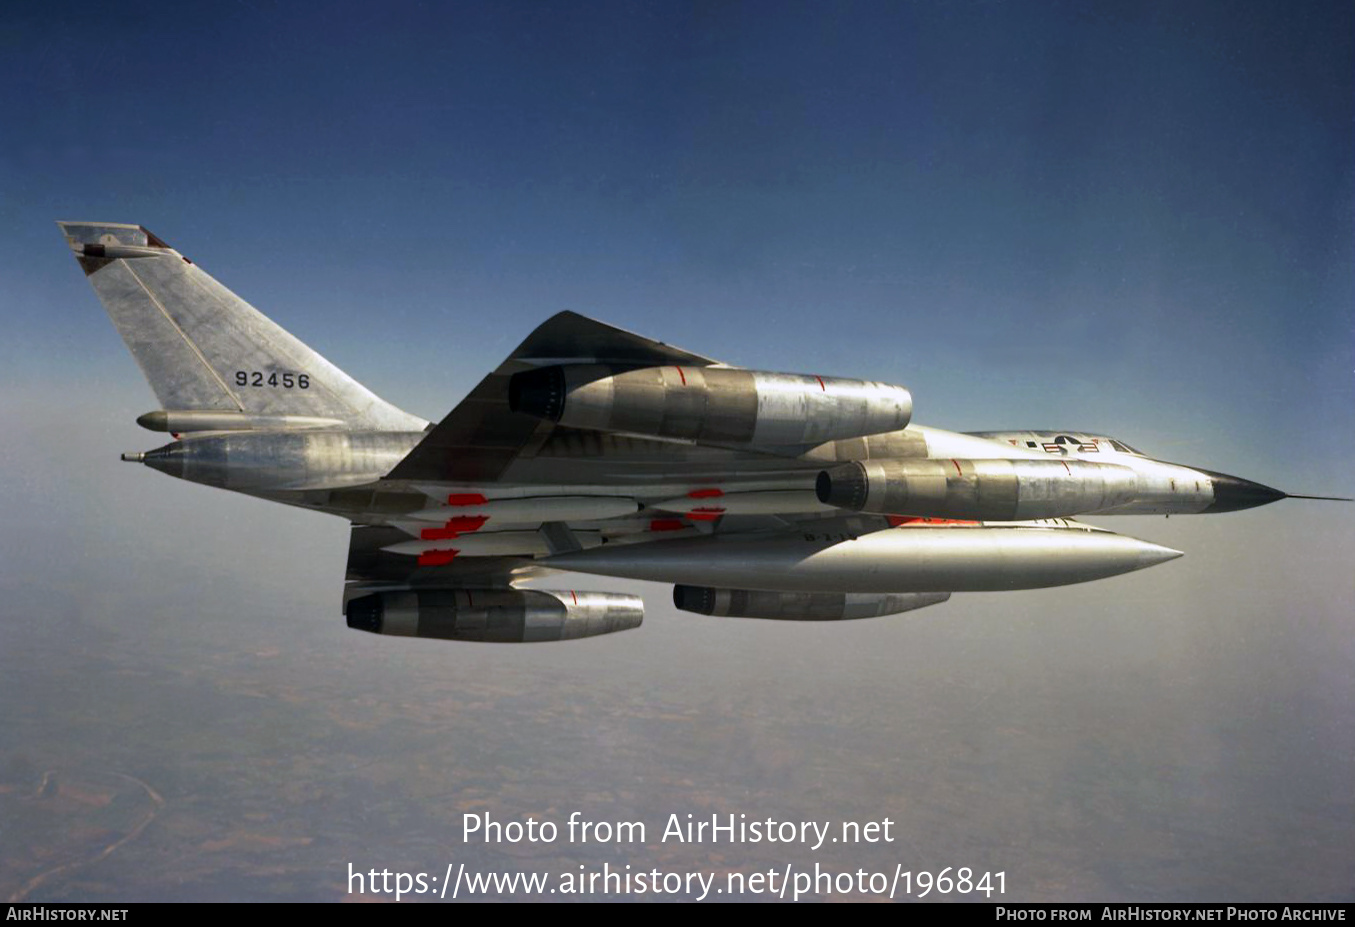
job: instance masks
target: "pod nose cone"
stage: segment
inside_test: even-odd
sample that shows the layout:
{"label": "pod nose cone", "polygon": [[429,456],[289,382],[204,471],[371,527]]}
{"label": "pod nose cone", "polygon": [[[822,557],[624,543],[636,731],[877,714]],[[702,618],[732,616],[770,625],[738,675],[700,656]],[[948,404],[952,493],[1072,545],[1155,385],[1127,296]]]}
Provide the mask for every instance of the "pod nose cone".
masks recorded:
{"label": "pod nose cone", "polygon": [[1182,551],[1142,541],[1138,557],[1139,564],[1138,568],[1142,569],[1179,558],[1184,555]]}
{"label": "pod nose cone", "polygon": [[1214,502],[1202,511],[1206,513],[1217,513],[1243,510],[1267,504],[1286,498],[1286,493],[1268,486],[1234,476],[1206,471],[1201,471],[1208,476],[1213,486]]}

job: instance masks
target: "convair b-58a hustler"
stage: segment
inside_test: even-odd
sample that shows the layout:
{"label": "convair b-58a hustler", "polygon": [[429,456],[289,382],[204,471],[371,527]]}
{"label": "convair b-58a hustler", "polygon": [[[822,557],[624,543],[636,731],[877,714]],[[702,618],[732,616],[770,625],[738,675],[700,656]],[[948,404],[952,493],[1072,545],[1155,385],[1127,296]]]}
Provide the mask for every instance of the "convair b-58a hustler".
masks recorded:
{"label": "convair b-58a hustler", "polygon": [[470,641],[525,642],[579,638],[635,628],[644,616],[640,598],[611,592],[537,588],[542,578],[559,571],[672,583],[677,608],[706,615],[808,621],[874,618],[939,604],[956,592],[1022,590],[1086,582],[1146,568],[1182,556],[1178,551],[1071,520],[1079,515],[1220,513],[1285,499],[1286,493],[1244,479],[1151,459],[1112,437],[1074,432],[954,433],[912,423],[913,396],[902,386],[854,379],[742,369],[565,311],[547,320],[440,422],[432,424],[384,402],[140,225],[61,221],[65,239],[161,403],[136,421],[175,440],[152,450],[122,455],[170,476],[343,517],[352,523],[343,609],[350,627],[377,633]]}

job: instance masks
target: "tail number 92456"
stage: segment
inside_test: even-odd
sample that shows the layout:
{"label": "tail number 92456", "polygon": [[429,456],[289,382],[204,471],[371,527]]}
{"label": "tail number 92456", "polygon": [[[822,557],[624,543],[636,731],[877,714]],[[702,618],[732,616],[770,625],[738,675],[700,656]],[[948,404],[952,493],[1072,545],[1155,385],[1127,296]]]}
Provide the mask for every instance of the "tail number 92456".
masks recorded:
{"label": "tail number 92456", "polygon": [[305,374],[280,373],[274,372],[266,373],[258,371],[249,372],[237,370],[234,375],[236,386],[267,387],[289,389],[308,389],[310,385],[309,375]]}

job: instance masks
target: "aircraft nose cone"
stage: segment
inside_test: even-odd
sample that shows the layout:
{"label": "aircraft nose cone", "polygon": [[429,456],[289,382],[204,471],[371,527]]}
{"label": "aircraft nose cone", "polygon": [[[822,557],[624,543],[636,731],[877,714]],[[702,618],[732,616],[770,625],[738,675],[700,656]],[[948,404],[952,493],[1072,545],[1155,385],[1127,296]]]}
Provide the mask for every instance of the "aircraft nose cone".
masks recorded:
{"label": "aircraft nose cone", "polygon": [[1216,513],[1243,510],[1267,504],[1285,498],[1286,493],[1268,486],[1234,476],[1206,471],[1202,471],[1209,477],[1213,487],[1214,502],[1202,512],[1207,513]]}

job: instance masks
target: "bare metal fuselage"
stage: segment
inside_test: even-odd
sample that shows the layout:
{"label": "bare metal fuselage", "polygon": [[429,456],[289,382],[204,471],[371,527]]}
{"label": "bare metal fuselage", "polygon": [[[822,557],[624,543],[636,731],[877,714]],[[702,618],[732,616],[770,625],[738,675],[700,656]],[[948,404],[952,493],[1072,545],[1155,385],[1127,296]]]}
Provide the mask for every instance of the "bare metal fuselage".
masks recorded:
{"label": "bare metal fuselage", "polygon": [[[1022,451],[1000,441],[911,424],[907,429],[862,440],[828,442],[796,457],[601,432],[556,429],[548,438],[522,454],[492,486],[466,481],[446,484],[467,491],[487,490],[496,496],[543,495],[542,487],[586,487],[590,495],[624,494],[646,505],[688,492],[695,482],[717,484],[724,494],[785,492],[801,494],[806,512],[835,512],[839,506],[811,503],[820,472],[853,453],[870,452],[872,441],[890,455],[861,463],[888,476],[890,467],[910,467],[916,490],[899,505],[864,509],[875,513],[1011,521],[1089,514],[1194,514],[1220,504],[1218,488],[1238,479],[1124,452],[1086,452],[1054,457],[1041,451]],[[371,486],[379,495],[400,496],[420,492],[417,483],[382,479],[424,439],[426,432],[311,430],[214,432],[191,435],[143,454],[127,456],[169,475],[202,484],[354,517],[351,488]],[[1066,511],[1048,508],[1089,481],[1078,468],[1117,473],[1114,487],[1087,505],[1080,494]],[[1013,501],[1011,511],[967,512],[961,506],[977,504],[981,498]],[[368,513],[379,523],[393,512],[389,499],[376,503]],[[1109,448],[1110,439],[1085,435],[1084,447],[1095,441]],[[1022,511],[1016,500],[1037,500]]]}
{"label": "bare metal fuselage", "polygon": [[341,516],[352,522],[345,599],[350,626],[380,633],[481,641],[561,640],[635,628],[643,615],[637,598],[609,593],[518,589],[519,581],[552,569],[675,583],[677,607],[706,614],[796,620],[834,620],[894,614],[945,601],[950,592],[1036,588],[1099,579],[1164,562],[1180,552],[1064,519],[1081,514],[1181,514],[1230,511],[1284,498],[1284,493],[1234,477],[1153,460],[1106,436],[1047,432],[956,433],[912,424],[913,395],[901,385],[823,375],[744,370],[568,312],[546,320],[441,421],[432,425],[373,394],[140,225],[63,221],[66,241],[161,403],[137,422],[177,439],[152,451],[123,455],[176,478]]}

